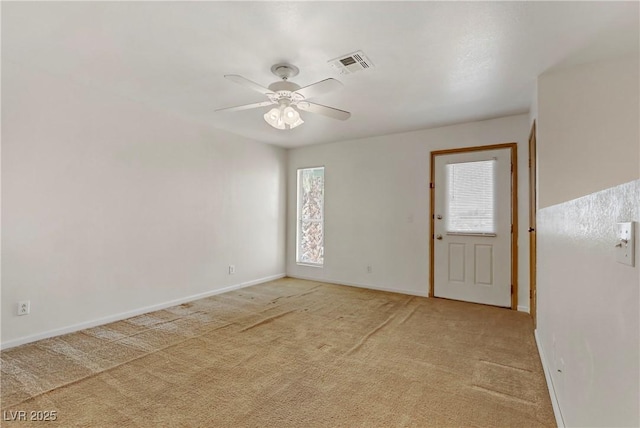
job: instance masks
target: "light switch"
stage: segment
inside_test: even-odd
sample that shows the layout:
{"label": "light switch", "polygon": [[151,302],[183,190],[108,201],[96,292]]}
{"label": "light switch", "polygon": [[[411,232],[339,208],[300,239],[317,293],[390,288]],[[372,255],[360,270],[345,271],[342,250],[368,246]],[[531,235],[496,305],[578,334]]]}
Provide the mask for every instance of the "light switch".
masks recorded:
{"label": "light switch", "polygon": [[634,223],[632,222],[617,223],[617,242],[615,246],[616,256],[616,261],[630,266],[634,266],[634,248],[635,246]]}

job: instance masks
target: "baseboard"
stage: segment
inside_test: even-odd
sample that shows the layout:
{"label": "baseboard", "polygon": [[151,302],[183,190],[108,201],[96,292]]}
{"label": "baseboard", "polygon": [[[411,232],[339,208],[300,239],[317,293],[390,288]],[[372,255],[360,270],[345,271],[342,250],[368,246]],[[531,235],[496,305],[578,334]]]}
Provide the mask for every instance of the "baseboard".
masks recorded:
{"label": "baseboard", "polygon": [[517,308],[518,311],[523,312],[530,313],[530,308],[527,306],[518,305]]}
{"label": "baseboard", "polygon": [[36,341],[75,332],[81,330],[98,326],[122,320],[143,314],[167,308],[200,299],[247,287],[274,280],[287,276],[283,273],[245,282],[218,289],[196,294],[173,300],[117,314],[48,331],[4,342],[0,344],[0,349],[4,350]]}
{"label": "baseboard", "polygon": [[424,297],[428,297],[428,290],[423,293],[410,290],[398,289],[384,287],[374,286],[366,284],[322,278],[322,279],[297,275],[286,275],[289,277],[299,279],[308,280],[333,284],[340,285],[344,285],[374,290],[383,291],[416,296]]}
{"label": "baseboard", "polygon": [[535,338],[547,384],[552,405],[556,421],[558,428],[564,428],[565,426],[562,416],[557,398],[553,384],[549,366],[546,359],[544,350],[541,342],[538,335],[538,330],[536,329],[534,333]]}

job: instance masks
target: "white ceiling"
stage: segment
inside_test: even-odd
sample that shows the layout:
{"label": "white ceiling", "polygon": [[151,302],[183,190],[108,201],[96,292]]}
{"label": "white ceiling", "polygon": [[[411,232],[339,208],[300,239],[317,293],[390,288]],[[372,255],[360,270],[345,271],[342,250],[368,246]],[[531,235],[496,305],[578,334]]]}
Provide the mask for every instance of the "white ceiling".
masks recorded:
{"label": "white ceiling", "polygon": [[[291,147],[367,137],[528,112],[537,76],[550,69],[639,51],[639,2],[102,2],[2,3],[2,60],[33,67],[221,129],[267,143]],[[265,86],[277,80],[269,68],[277,62],[289,62],[300,68],[300,74],[292,81],[304,86],[332,76],[345,84],[343,89],[311,100],[351,112],[353,117],[344,122],[303,112],[305,124],[293,130],[281,131],[272,128],[261,118],[268,107],[237,112],[214,112],[219,108],[265,100],[262,95],[223,78],[224,74],[238,74]],[[342,77],[330,68],[327,61],[357,50],[365,51],[376,68]]]}

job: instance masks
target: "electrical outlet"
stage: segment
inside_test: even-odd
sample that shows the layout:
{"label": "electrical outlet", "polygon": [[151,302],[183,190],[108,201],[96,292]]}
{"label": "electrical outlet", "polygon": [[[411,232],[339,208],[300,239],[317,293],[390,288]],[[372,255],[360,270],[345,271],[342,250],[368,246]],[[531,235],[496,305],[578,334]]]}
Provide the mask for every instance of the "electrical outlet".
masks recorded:
{"label": "electrical outlet", "polygon": [[30,312],[30,301],[28,300],[24,300],[26,301],[22,301],[18,302],[18,315],[28,315]]}
{"label": "electrical outlet", "polygon": [[625,264],[634,267],[634,249],[635,245],[634,234],[634,222],[626,222],[624,223],[617,223],[617,239],[618,241],[615,246],[616,260],[619,263]]}
{"label": "electrical outlet", "polygon": [[230,275],[235,274],[235,265],[229,265],[228,270],[228,272]]}

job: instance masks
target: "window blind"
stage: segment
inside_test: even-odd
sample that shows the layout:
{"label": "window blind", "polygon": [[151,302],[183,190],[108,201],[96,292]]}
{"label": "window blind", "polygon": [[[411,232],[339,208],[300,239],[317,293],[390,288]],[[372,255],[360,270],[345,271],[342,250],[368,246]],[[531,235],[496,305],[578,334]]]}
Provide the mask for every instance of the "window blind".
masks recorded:
{"label": "window blind", "polygon": [[496,229],[495,214],[495,160],[480,161],[446,164],[446,206],[447,232],[470,233],[495,233]]}

